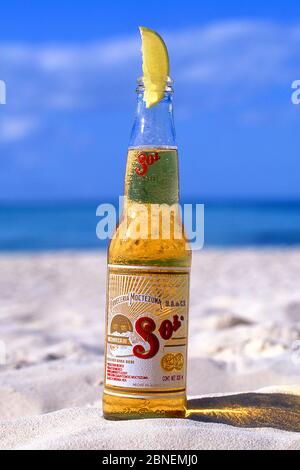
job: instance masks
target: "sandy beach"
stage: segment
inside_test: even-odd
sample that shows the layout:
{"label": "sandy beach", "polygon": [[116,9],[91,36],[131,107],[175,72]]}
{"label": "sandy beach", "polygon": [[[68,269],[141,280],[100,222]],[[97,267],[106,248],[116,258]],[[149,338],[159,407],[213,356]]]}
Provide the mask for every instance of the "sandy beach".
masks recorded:
{"label": "sandy beach", "polygon": [[[0,371],[0,449],[270,449],[300,449],[300,411],[300,293],[299,289],[300,267],[300,250],[248,250],[204,250],[194,256],[191,281],[188,391],[191,408],[201,408],[201,400],[215,397],[221,404],[224,395],[243,394],[235,400],[234,405],[246,403],[249,397],[243,393],[259,391],[258,402],[272,408],[271,416],[257,420],[257,415],[250,410],[247,420],[234,423],[231,417],[210,413],[208,417],[193,412],[188,420],[154,420],[142,421],[138,428],[134,422],[107,422],[102,418],[101,397],[103,382],[103,356],[106,268],[105,252],[99,251],[0,255],[0,339],[2,347]],[[269,405],[266,396],[275,393],[280,397]],[[279,414],[285,406],[290,419],[280,418]],[[295,401],[283,398],[299,394]]]}

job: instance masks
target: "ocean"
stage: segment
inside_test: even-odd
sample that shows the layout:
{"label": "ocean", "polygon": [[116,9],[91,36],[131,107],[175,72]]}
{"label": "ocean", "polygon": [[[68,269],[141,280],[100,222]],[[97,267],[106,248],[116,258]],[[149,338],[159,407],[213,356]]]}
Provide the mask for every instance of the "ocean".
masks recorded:
{"label": "ocean", "polygon": [[[0,204],[0,251],[5,252],[56,250],[82,250],[107,247],[107,242],[98,239],[96,235],[96,226],[100,219],[96,215],[97,202],[71,202],[66,203],[12,204]],[[206,202],[205,207],[205,242],[204,247],[258,247],[289,246],[300,245],[300,202]]]}

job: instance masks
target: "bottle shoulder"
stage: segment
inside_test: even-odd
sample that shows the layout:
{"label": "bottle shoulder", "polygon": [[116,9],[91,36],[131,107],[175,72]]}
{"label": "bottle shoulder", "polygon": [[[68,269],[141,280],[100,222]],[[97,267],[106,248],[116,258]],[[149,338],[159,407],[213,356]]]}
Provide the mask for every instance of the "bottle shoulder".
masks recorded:
{"label": "bottle shoulder", "polygon": [[[178,239],[171,236],[168,240],[161,237],[154,239],[150,236],[143,238],[131,236],[130,230],[126,232],[122,233],[123,229],[123,222],[121,222],[113,238],[110,243],[108,251],[108,260],[109,264],[126,265],[155,266],[164,266],[187,267],[191,267],[191,251],[187,240],[184,235]],[[183,233],[183,227],[180,226],[181,233]]]}

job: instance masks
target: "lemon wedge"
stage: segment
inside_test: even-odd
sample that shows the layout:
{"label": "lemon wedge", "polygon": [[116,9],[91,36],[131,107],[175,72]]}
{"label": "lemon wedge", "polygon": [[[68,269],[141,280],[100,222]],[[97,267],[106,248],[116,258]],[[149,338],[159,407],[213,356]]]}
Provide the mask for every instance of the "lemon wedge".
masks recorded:
{"label": "lemon wedge", "polygon": [[163,98],[167,79],[169,75],[169,58],[167,48],[165,43],[159,34],[153,30],[143,27],[139,27],[142,40],[143,72],[143,78],[145,90],[144,93],[144,99],[146,103],[146,107],[149,108],[159,102]]}

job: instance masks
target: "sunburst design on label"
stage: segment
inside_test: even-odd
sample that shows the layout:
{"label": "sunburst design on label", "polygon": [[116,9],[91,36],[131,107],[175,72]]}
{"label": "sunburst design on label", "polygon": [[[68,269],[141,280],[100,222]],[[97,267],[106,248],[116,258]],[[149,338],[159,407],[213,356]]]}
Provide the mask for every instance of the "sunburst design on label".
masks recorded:
{"label": "sunburst design on label", "polygon": [[[134,275],[130,273],[129,275],[111,273],[110,277],[109,289],[110,295],[110,308],[112,312],[118,312],[135,320],[143,314],[145,310],[145,303],[147,303],[147,310],[153,313],[156,317],[161,318],[169,317],[174,311],[174,307],[167,306],[166,302],[173,303],[179,302],[187,297],[187,274],[155,274],[149,273]],[[135,301],[134,294],[138,296],[151,297],[146,301]],[[114,304],[116,298],[120,299],[118,303]]]}

